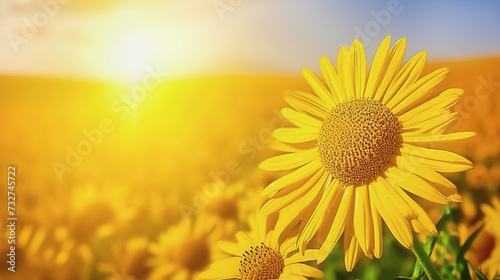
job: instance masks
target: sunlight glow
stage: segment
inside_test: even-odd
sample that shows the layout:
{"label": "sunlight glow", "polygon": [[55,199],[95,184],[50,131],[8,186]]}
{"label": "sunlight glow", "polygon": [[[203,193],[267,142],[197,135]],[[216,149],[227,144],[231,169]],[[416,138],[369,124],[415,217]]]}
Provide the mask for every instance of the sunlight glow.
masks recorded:
{"label": "sunlight glow", "polygon": [[138,81],[145,72],[146,67],[154,62],[154,55],[156,46],[154,41],[147,34],[136,31],[132,31],[122,35],[117,41],[117,46],[115,46],[116,54],[115,58],[118,74],[120,76],[122,76],[130,81]]}

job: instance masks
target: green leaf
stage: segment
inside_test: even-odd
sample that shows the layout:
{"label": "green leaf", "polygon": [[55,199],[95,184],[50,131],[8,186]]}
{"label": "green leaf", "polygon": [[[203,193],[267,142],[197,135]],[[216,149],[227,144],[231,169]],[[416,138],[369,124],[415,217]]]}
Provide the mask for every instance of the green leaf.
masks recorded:
{"label": "green leaf", "polygon": [[[429,236],[426,241],[424,245],[423,244],[424,249],[428,254],[430,256],[437,242],[439,235],[439,234],[443,228],[446,222],[452,215],[451,211],[450,210],[448,206],[444,211],[443,215],[436,225],[436,228],[438,232],[438,236]],[[417,259],[416,261],[412,277],[409,279],[419,279],[424,275],[424,271]]]}
{"label": "green leaf", "polygon": [[462,280],[468,280],[472,279],[470,277],[467,261],[465,258],[465,254],[470,247],[482,228],[482,226],[481,226],[471,234],[468,238],[464,243],[457,255],[456,264],[457,269],[460,273],[461,277]]}
{"label": "green leaf", "polygon": [[467,261],[468,263],[471,267],[475,273],[478,279],[479,280],[488,280],[488,279],[479,268],[478,268],[469,261]]}

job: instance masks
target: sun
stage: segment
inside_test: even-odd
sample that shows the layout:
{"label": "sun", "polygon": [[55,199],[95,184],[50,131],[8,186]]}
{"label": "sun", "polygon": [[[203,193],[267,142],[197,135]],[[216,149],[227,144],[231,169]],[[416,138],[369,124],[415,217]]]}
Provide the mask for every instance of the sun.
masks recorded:
{"label": "sun", "polygon": [[139,30],[131,30],[119,35],[113,47],[115,56],[114,58],[116,70],[121,78],[131,82],[138,82],[146,72],[148,66],[154,65],[154,62],[157,45],[152,36]]}

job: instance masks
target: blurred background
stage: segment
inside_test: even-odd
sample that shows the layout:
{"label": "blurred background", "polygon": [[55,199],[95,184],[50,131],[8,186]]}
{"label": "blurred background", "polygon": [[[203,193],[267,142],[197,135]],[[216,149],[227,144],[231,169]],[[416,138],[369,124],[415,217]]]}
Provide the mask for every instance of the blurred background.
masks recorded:
{"label": "blurred background", "polygon": [[[8,233],[5,226],[0,227],[0,279],[198,279],[198,275],[210,262],[224,256],[216,247],[217,240],[233,240],[235,231],[250,229],[252,219],[262,202],[258,192],[278,175],[257,170],[258,162],[274,153],[267,147],[272,141],[271,130],[288,124],[278,114],[284,105],[283,92],[288,89],[311,91],[300,75],[303,66],[319,72],[319,58],[324,55],[336,61],[338,49],[358,38],[364,44],[369,62],[383,38],[391,34],[393,43],[402,36],[408,40],[406,59],[423,50],[428,52],[427,72],[446,66],[452,71],[438,90],[452,87],[465,88],[464,98],[454,108],[460,114],[453,131],[477,131],[477,137],[445,147],[465,155],[476,164],[473,170],[449,176],[460,188],[464,202],[455,207],[453,218],[433,258],[444,269],[458,246],[479,226],[486,224],[468,254],[470,260],[492,278],[500,266],[500,111],[500,1],[413,1],[409,0],[357,1],[156,0],[1,0],[0,6],[0,179],[6,187],[8,165],[16,165],[16,274],[7,271]],[[414,259],[390,237],[385,241],[385,253],[381,260],[360,263],[352,274],[346,275],[340,259],[342,248],[337,248],[324,266],[328,279],[379,279],[411,274]],[[433,205],[425,205],[436,223],[443,210]],[[7,190],[3,186],[0,195],[1,206],[7,205]],[[7,210],[0,210],[0,219],[6,223]]]}

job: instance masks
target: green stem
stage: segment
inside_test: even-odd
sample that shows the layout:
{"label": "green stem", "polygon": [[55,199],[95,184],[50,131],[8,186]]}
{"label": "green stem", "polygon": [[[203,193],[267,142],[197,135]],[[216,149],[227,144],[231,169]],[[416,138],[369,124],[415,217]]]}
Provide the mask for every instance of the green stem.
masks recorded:
{"label": "green stem", "polygon": [[414,245],[413,252],[417,258],[424,270],[429,279],[430,280],[443,280],[443,279],[430,259],[427,252],[424,249],[422,245],[415,235],[414,240]]}

